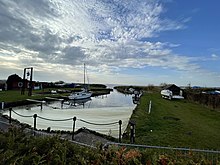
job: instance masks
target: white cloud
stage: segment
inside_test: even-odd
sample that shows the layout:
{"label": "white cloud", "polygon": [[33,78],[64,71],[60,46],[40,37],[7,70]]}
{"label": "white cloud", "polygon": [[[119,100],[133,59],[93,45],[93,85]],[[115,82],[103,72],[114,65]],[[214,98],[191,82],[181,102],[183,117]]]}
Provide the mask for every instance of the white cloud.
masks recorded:
{"label": "white cloud", "polygon": [[52,75],[57,78],[56,74],[61,75],[63,71],[68,79],[72,81],[81,71],[76,71],[85,61],[93,74],[99,74],[104,73],[110,77],[118,73],[124,68],[143,68],[147,66],[153,66],[174,69],[180,71],[197,70],[201,68],[197,64],[193,63],[191,58],[173,53],[172,48],[180,46],[180,44],[153,42],[147,40],[153,37],[157,37],[162,31],[175,30],[185,28],[184,23],[190,20],[186,18],[179,22],[174,21],[167,18],[162,19],[161,15],[164,14],[164,8],[162,3],[153,0],[147,1],[143,0],[131,1],[112,0],[108,1],[102,0],[103,1],[91,0],[87,1],[69,0],[55,0],[51,1],[37,0],[21,1],[12,0],[10,1],[0,1],[0,58],[3,62],[0,65],[0,69],[5,70],[6,66],[16,69],[22,69],[27,66],[33,66],[38,73],[49,75],[49,72],[54,73],[49,76],[51,80]]}
{"label": "white cloud", "polygon": [[212,54],[211,57],[215,59],[216,58],[218,58],[218,55],[214,54]]}

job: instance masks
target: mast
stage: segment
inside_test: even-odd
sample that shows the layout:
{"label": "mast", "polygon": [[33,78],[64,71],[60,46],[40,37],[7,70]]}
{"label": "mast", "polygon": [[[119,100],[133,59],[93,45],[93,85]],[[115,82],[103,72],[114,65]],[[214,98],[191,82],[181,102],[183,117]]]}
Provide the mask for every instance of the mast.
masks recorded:
{"label": "mast", "polygon": [[86,91],[87,93],[88,91],[89,86],[88,88],[89,84],[89,82],[86,84],[85,80],[86,82],[86,77],[87,79],[89,78],[85,76],[87,76],[86,67],[84,62],[84,88]]}
{"label": "mast", "polygon": [[84,88],[85,86],[85,62],[84,64]]}

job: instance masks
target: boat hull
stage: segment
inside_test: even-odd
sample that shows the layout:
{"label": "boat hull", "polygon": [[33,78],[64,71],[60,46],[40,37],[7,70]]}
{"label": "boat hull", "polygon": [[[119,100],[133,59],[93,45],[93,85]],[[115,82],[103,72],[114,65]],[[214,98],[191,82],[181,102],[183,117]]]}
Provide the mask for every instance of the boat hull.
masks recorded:
{"label": "boat hull", "polygon": [[68,96],[69,99],[72,100],[78,100],[87,99],[91,97],[92,95],[92,93],[90,92],[77,92],[79,93],[74,93]]}

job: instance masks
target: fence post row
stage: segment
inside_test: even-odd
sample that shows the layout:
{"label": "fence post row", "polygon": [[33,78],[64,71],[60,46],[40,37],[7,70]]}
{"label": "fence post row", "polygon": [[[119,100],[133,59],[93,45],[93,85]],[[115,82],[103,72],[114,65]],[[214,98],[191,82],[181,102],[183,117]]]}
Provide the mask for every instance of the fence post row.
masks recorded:
{"label": "fence post row", "polygon": [[76,117],[74,115],[73,120],[73,129],[72,136],[72,140],[74,140],[74,135],[75,127]]}

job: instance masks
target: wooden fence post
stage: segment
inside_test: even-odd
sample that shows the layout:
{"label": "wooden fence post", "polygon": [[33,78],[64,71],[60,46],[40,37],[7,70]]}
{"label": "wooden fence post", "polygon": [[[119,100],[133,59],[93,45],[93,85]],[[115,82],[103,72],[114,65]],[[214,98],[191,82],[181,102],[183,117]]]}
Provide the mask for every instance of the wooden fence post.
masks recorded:
{"label": "wooden fence post", "polygon": [[34,119],[34,135],[35,137],[36,126],[36,122],[37,114],[35,114],[33,115]]}
{"label": "wooden fence post", "polygon": [[121,143],[121,128],[122,122],[123,121],[119,120],[119,143]]}
{"label": "wooden fence post", "polygon": [[131,144],[135,143],[135,123],[136,125],[135,121],[131,121],[129,122],[130,126],[130,143],[133,143]]}
{"label": "wooden fence post", "polygon": [[72,136],[72,140],[74,140],[74,135],[75,127],[76,117],[73,117],[73,129]]}
{"label": "wooden fence post", "polygon": [[12,120],[11,114],[12,108],[9,108],[9,122],[11,125],[11,118]]}

